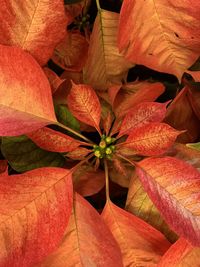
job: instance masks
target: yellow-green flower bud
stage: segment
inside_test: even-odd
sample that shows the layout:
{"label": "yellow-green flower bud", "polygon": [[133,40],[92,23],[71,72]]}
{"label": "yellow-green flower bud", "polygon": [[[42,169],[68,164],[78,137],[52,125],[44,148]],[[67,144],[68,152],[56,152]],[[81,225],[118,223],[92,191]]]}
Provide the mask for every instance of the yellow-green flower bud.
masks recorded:
{"label": "yellow-green flower bud", "polygon": [[105,153],[108,155],[112,154],[112,150],[108,147],[107,149],[106,147]]}
{"label": "yellow-green flower bud", "polygon": [[99,144],[99,147],[103,149],[106,148],[106,143],[103,139]]}
{"label": "yellow-green flower bud", "polygon": [[94,153],[94,154],[97,158],[101,158],[102,156],[100,150],[96,150]]}
{"label": "yellow-green flower bud", "polygon": [[109,136],[105,138],[106,143],[109,144],[112,142],[112,138]]}

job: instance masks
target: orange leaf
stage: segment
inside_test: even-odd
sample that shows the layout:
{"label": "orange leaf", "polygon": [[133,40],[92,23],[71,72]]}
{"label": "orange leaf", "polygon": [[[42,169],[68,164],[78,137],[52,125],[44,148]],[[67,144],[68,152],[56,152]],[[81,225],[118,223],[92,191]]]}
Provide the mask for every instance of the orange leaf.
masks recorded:
{"label": "orange leaf", "polygon": [[158,267],[199,267],[200,265],[199,261],[200,255],[200,248],[198,247],[194,247],[185,240],[181,238],[176,243],[171,246],[169,250],[165,253],[158,265]]}
{"label": "orange leaf", "polygon": [[138,154],[146,156],[151,156],[163,154],[164,152],[172,146],[180,132],[174,129],[168,125],[164,123],[158,123],[154,122],[156,123],[150,123],[134,129],[131,132],[126,141],[122,146],[133,149],[134,150],[136,154]]}
{"label": "orange leaf", "polygon": [[48,124],[51,124],[56,122],[51,94],[51,89],[48,81],[42,70],[36,61],[30,55],[19,48],[0,45],[0,123],[0,136],[15,136],[27,133],[40,128]]}
{"label": "orange leaf", "polygon": [[88,42],[87,42],[86,38],[77,31],[78,32],[69,32],[63,40],[56,47],[54,51],[54,53],[51,59],[58,65],[62,68],[66,70],[77,71],[81,71],[87,59]]}
{"label": "orange leaf", "polygon": [[170,105],[167,110],[166,118],[163,120],[172,126],[173,127],[179,130],[185,130],[187,131],[183,133],[176,139],[180,142],[184,142],[185,143],[190,142],[194,142],[198,138],[200,129],[199,122],[199,121],[194,112],[190,103],[188,96],[188,91],[189,89],[186,85],[186,87],[182,89],[178,95],[175,98]]}
{"label": "orange leaf", "polygon": [[65,15],[64,8],[64,4],[62,0],[34,0],[30,2],[29,0],[7,0],[2,2],[1,1],[0,10],[1,23],[0,26],[0,43],[5,45],[16,46],[20,47],[24,50],[28,51],[41,65],[45,65],[51,56],[56,45],[58,43],[62,40],[65,34],[66,30],[67,19]]}
{"label": "orange leaf", "polygon": [[151,122],[160,122],[164,119],[166,111],[166,106],[168,102],[164,104],[151,102],[142,102],[134,107],[134,108],[127,113],[122,123],[118,137],[123,136],[121,135],[129,134],[131,130],[132,130],[137,127],[140,127],[147,124]]}
{"label": "orange leaf", "polygon": [[92,167],[88,165],[82,165],[78,169],[77,168],[73,174],[73,178],[74,190],[83,196],[89,196],[93,195],[97,193],[104,187],[105,183],[105,175],[104,171],[100,170],[96,170]]}
{"label": "orange leaf", "polygon": [[113,204],[111,201],[107,201],[106,205],[102,213],[102,217],[110,229],[110,230],[117,241],[121,249],[123,258],[123,262],[124,266],[141,266],[145,267],[156,266],[161,257],[165,252],[169,248],[170,244],[161,233],[140,219]]}
{"label": "orange leaf", "polygon": [[99,133],[101,132],[99,126],[101,114],[101,108],[99,100],[96,94],[92,88],[91,86],[82,84],[77,85],[73,83],[72,82],[72,87],[70,92],[68,96],[68,105],[70,110],[75,117],[81,121],[87,124],[96,128]]}
{"label": "orange leaf", "polygon": [[0,267],[11,267],[15,266],[30,267],[42,260],[46,256],[56,248],[62,237],[70,216],[72,205],[72,185],[70,172],[68,170],[59,168],[41,168],[22,174],[9,176],[7,175],[0,175],[0,220],[1,224],[0,233]]}
{"label": "orange leaf", "polygon": [[184,71],[188,68],[198,59],[200,52],[200,30],[199,26],[200,22],[200,17],[197,11],[200,9],[200,2],[196,1],[191,4],[191,0],[187,0],[181,3],[177,0],[170,1],[166,0],[143,1],[127,0],[123,2],[120,16],[119,31],[118,38],[120,51],[123,52],[127,59],[136,64],[141,64],[158,71],[170,73],[176,75],[180,81]]}
{"label": "orange leaf", "polygon": [[104,10],[100,9],[95,21],[90,41],[89,49],[88,54],[88,59],[85,66],[84,71],[85,79],[87,83],[91,85],[96,89],[105,91],[111,84],[121,84],[121,81],[126,79],[127,74],[129,68],[133,65],[124,59],[124,58],[119,52],[117,46],[117,35],[119,18],[119,14],[117,13]]}
{"label": "orange leaf", "polygon": [[74,160],[81,160],[85,159],[86,156],[90,153],[91,153],[91,150],[88,149],[83,147],[78,147],[72,151],[67,153],[67,157],[68,157]]}
{"label": "orange leaf", "polygon": [[53,253],[41,264],[37,265],[37,267],[73,267],[77,266],[88,267],[92,266],[111,267],[123,267],[120,250],[117,244],[112,235],[100,216],[94,208],[85,200],[80,196],[76,193],[74,201],[74,209],[68,226],[63,241],[58,249]]}
{"label": "orange leaf", "polygon": [[44,67],[43,69],[45,74],[47,77],[51,86],[52,92],[53,95],[58,89],[65,81],[65,79],[61,79],[54,71],[47,67]]}
{"label": "orange leaf", "polygon": [[200,173],[193,167],[187,163],[178,159],[169,157],[163,157],[159,158],[150,158],[142,161],[138,164],[140,168],[137,169],[137,173],[145,190],[148,194],[155,205],[159,210],[166,221],[177,234],[187,239],[194,245],[200,246],[200,216],[199,218],[200,210],[199,206],[200,190]]}
{"label": "orange leaf", "polygon": [[143,81],[144,82],[135,82],[131,84],[127,84],[127,87],[121,89],[115,97],[113,104],[113,108],[116,115],[116,116],[120,118],[124,116],[132,108],[136,105],[143,102],[150,102],[155,101],[164,91],[164,85],[158,82],[154,83],[151,83]]}
{"label": "orange leaf", "polygon": [[8,165],[8,164],[7,160],[0,160],[0,174],[6,172]]}
{"label": "orange leaf", "polygon": [[69,136],[59,132],[46,127],[44,127],[28,134],[27,135],[31,140],[41,148],[49,151],[62,153],[63,152],[68,152],[72,151],[81,145],[81,142]]}

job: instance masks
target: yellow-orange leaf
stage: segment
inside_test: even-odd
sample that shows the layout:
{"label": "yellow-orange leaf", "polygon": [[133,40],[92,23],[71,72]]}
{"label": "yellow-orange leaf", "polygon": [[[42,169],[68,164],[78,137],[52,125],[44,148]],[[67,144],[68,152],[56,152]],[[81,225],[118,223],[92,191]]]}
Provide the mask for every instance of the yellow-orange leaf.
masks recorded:
{"label": "yellow-orange leaf", "polygon": [[129,68],[133,65],[124,59],[124,58],[119,52],[117,46],[117,34],[119,18],[119,14],[112,12],[104,10],[99,10],[98,14],[95,21],[92,34],[91,36],[88,54],[88,59],[85,66],[84,70],[84,74],[86,82],[91,85],[96,89],[101,90],[105,90],[112,84],[119,84],[122,80],[126,79],[127,74]]}
{"label": "yellow-orange leaf", "polygon": [[120,51],[123,51],[124,55],[132,62],[137,64],[141,64],[158,71],[170,73],[176,75],[180,80],[184,71],[188,68],[198,59],[200,52],[200,17],[199,13],[200,7],[200,2],[188,0],[183,1],[177,0],[152,0],[148,1],[142,0],[124,0],[120,16],[119,32],[118,37]]}
{"label": "yellow-orange leaf", "polygon": [[136,174],[134,174],[131,179],[129,187],[127,199],[126,204],[126,210],[127,210],[148,223],[163,233],[168,239],[168,240],[173,241],[177,240],[177,236],[176,235],[169,227],[165,222],[163,218],[160,213],[151,200],[148,195],[145,191],[141,183]]}
{"label": "yellow-orange leaf", "polygon": [[133,215],[114,205],[111,201],[107,201],[106,205],[103,211],[102,216],[104,220],[110,229],[113,235],[117,241],[120,247],[122,252],[123,260],[124,267],[129,266],[135,267],[140,266],[144,267],[157,266],[157,264],[161,258],[161,257],[166,251],[169,248],[170,244],[161,233],[140,219]]}
{"label": "yellow-orange leaf", "polygon": [[0,16],[1,20],[0,27],[0,43],[2,44],[16,46],[20,47],[24,50],[28,51],[43,66],[48,60],[50,58],[54,48],[59,41],[63,38],[66,31],[67,18],[66,18],[64,10],[64,4],[62,0],[2,0],[0,6]]}
{"label": "yellow-orange leaf", "polygon": [[158,265],[158,267],[199,267],[200,265],[200,248],[198,247],[194,247],[185,240],[181,238],[176,243],[171,246],[169,250],[165,253]]}
{"label": "yellow-orange leaf", "polygon": [[106,225],[100,216],[94,208],[78,194],[75,195],[73,213],[71,216],[70,221],[65,234],[63,241],[58,249],[53,253],[41,264],[37,265],[37,267],[73,267],[77,266],[84,267],[92,267],[96,266],[103,267],[123,267],[120,249]]}
{"label": "yellow-orange leaf", "polygon": [[34,263],[38,263],[54,249],[56,248],[61,239],[69,219],[71,213],[72,203],[72,184],[70,172],[68,170],[59,168],[41,168],[22,174],[9,176],[4,174],[0,175],[0,267],[32,267]]}

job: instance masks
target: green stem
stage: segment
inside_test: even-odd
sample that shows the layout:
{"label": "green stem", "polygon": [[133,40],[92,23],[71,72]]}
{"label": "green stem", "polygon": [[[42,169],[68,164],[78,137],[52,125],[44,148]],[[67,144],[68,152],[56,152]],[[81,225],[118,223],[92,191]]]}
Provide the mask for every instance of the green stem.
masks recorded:
{"label": "green stem", "polygon": [[88,146],[90,144],[95,144],[93,142],[83,135],[68,127],[58,122],[57,125],[62,128],[72,133],[78,137],[86,141]]}
{"label": "green stem", "polygon": [[104,159],[105,174],[106,189],[106,200],[109,201],[110,200],[109,191],[109,182],[108,167],[107,161],[108,160]]}
{"label": "green stem", "polygon": [[101,9],[100,5],[99,0],[96,0],[97,9],[100,11]]}

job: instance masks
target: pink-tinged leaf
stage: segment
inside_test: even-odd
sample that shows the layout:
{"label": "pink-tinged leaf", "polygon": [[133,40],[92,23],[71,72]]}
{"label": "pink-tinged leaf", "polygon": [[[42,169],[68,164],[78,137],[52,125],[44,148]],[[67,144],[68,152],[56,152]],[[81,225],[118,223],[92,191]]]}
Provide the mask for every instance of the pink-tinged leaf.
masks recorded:
{"label": "pink-tinged leaf", "polygon": [[52,94],[54,94],[58,89],[65,81],[65,79],[61,79],[54,71],[47,67],[44,67],[43,69],[45,74],[47,77],[51,86]]}
{"label": "pink-tinged leaf", "polygon": [[15,136],[27,133],[40,128],[48,124],[51,124],[56,122],[51,94],[51,89],[48,81],[41,68],[31,55],[16,47],[0,46],[0,123],[0,136]]}
{"label": "pink-tinged leaf", "polygon": [[8,164],[7,160],[0,160],[0,174],[6,172],[7,168],[8,168]]}
{"label": "pink-tinged leaf", "polygon": [[82,147],[78,147],[76,148],[72,151],[67,153],[67,157],[68,157],[74,160],[81,160],[85,159],[85,158],[88,154],[92,152],[92,151],[86,148]]}
{"label": "pink-tinged leaf", "polygon": [[30,267],[39,262],[56,248],[61,240],[69,219],[71,213],[73,197],[71,175],[69,170],[58,168],[41,168],[22,174],[9,176],[7,175],[0,175],[0,220],[1,224],[0,231],[0,267],[11,267],[15,266],[26,267]]}
{"label": "pink-tinged leaf", "polygon": [[121,118],[122,117],[129,112],[129,110],[135,106],[136,105],[143,102],[152,102],[156,100],[164,91],[164,87],[163,84],[156,82],[158,83],[152,83],[146,82],[142,81],[144,82],[135,82],[132,84],[127,84],[126,88],[121,88],[115,98],[113,105],[113,109],[117,117]]}
{"label": "pink-tinged leaf", "polygon": [[83,196],[89,196],[93,195],[97,193],[104,187],[105,183],[105,175],[104,171],[100,170],[96,170],[92,167],[89,165],[82,165],[78,169],[77,168],[73,174],[73,178],[74,190]]}
{"label": "pink-tinged leaf", "polygon": [[164,104],[152,102],[144,102],[135,106],[131,111],[127,113],[122,123],[118,137],[123,136],[121,135],[129,134],[131,130],[132,130],[137,127],[140,127],[147,124],[151,122],[160,122],[164,119],[166,112],[166,106],[168,102]]}
{"label": "pink-tinged leaf", "polygon": [[94,91],[91,86],[82,84],[77,85],[73,83],[72,82],[72,87],[70,92],[68,96],[68,105],[70,110],[75,117],[81,121],[91,126],[96,128],[99,133],[101,132],[99,126],[101,114],[101,108],[99,100],[95,92]]}
{"label": "pink-tinged leaf", "polygon": [[183,132],[177,139],[177,141],[185,143],[194,142],[196,141],[199,135],[200,127],[199,121],[194,112],[190,103],[188,96],[188,92],[189,88],[185,86],[185,88],[181,90],[181,91],[172,102],[168,108],[167,111],[166,118],[163,120],[166,122],[176,129],[181,130],[186,130],[184,134]]}
{"label": "pink-tinged leaf", "polygon": [[173,242],[177,240],[177,236],[169,227],[166,223],[158,210],[153,203],[144,189],[139,178],[138,177],[135,171],[131,173],[133,174],[132,175],[129,187],[128,192],[126,203],[126,210],[145,221],[164,234],[167,238],[169,241]]}
{"label": "pink-tinged leaf", "polygon": [[46,127],[44,127],[28,134],[27,135],[36,145],[45,150],[46,150],[54,152],[60,152],[60,153],[64,152],[68,152],[72,151],[81,145],[81,142],[71,137],[59,132]]}
{"label": "pink-tinged leaf", "polygon": [[118,243],[122,253],[124,266],[141,266],[145,267],[156,266],[159,261],[161,257],[167,250],[169,248],[170,244],[161,233],[140,219],[113,204],[111,201],[107,201],[106,205],[102,213],[102,217],[112,233]]}
{"label": "pink-tinged leaf", "polygon": [[126,141],[122,146],[133,149],[135,152],[135,154],[138,154],[146,156],[151,156],[163,154],[166,151],[172,146],[176,139],[179,134],[181,133],[170,126],[164,123],[150,123],[137,128],[133,130],[132,130]]}
{"label": "pink-tinged leaf", "polygon": [[119,50],[124,53],[125,57],[134,63],[143,65],[161,72],[165,72],[173,74],[177,76],[180,81],[183,73],[198,59],[200,52],[200,30],[199,26],[200,22],[200,17],[198,11],[200,8],[200,2],[198,1],[191,4],[191,0],[186,0],[182,3],[178,0],[171,1],[165,0],[143,1],[127,0],[123,2],[120,16],[119,31],[118,36]]}
{"label": "pink-tinged leaf", "polygon": [[54,53],[51,59],[59,66],[64,69],[66,70],[75,71],[81,71],[83,68],[87,59],[88,43],[86,39],[80,32],[76,31],[77,32],[68,32],[68,33],[64,39],[57,45],[54,51]]}
{"label": "pink-tinged leaf", "polygon": [[145,190],[152,200],[155,205],[159,210],[166,221],[177,234],[186,239],[194,245],[200,246],[200,209],[199,205],[200,193],[200,173],[193,167],[184,161],[170,157],[163,157],[159,158],[151,158],[143,160],[138,164],[140,168],[136,170]]}
{"label": "pink-tinged leaf", "polygon": [[0,29],[0,43],[5,45],[22,47],[21,48],[27,51],[38,61],[40,65],[46,64],[52,54],[55,47],[63,38],[65,34],[67,22],[68,20],[65,14],[64,8],[64,4],[62,0],[34,0],[30,2],[29,0],[8,0],[1,2],[0,11],[1,22]]}
{"label": "pink-tinged leaf", "polygon": [[100,216],[97,212],[87,201],[83,199],[80,195],[76,194],[75,196],[73,213],[66,231],[65,235],[61,244],[57,250],[45,259],[45,261],[41,264],[37,265],[37,267],[76,267],[74,266],[88,267],[99,266],[104,267],[117,267],[123,267],[120,249],[113,237],[108,228]]}
{"label": "pink-tinged leaf", "polygon": [[99,90],[107,90],[108,87],[113,84],[122,84],[120,83],[127,78],[128,69],[134,65],[125,60],[123,56],[119,53],[117,45],[117,34],[118,28],[119,14],[117,13],[104,10],[100,9],[95,20],[90,42],[88,54],[88,59],[85,66],[84,71],[85,81],[96,89]]}
{"label": "pink-tinged leaf", "polygon": [[73,20],[80,15],[81,15],[83,8],[85,4],[86,3],[82,1],[82,2],[75,4],[77,3],[69,4],[65,5],[65,12],[69,20],[69,24],[70,24],[75,21]]}
{"label": "pink-tinged leaf", "polygon": [[181,237],[176,243],[172,245],[169,249],[164,255],[158,265],[158,267],[200,267],[200,260],[199,262],[200,254],[200,248],[198,247],[194,247]]}

